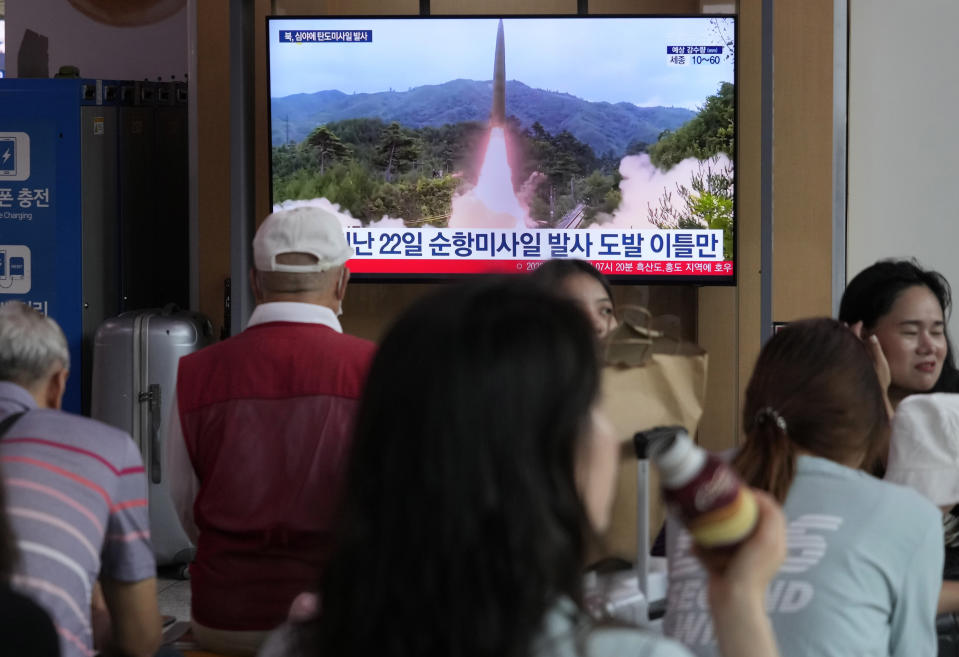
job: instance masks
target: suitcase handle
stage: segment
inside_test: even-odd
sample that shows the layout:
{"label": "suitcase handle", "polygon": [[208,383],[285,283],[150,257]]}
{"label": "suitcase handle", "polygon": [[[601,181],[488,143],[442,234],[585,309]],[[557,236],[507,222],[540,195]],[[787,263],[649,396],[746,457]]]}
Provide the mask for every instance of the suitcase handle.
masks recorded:
{"label": "suitcase handle", "polygon": [[148,417],[151,463],[151,481],[155,484],[159,484],[162,479],[162,458],[159,432],[161,420],[161,388],[159,384],[150,384],[148,395]]}

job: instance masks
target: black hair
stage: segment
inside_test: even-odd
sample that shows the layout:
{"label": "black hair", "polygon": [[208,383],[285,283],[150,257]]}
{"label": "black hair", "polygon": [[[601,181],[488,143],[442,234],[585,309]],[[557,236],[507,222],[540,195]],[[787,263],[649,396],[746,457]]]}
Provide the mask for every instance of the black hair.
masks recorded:
{"label": "black hair", "polygon": [[577,275],[586,275],[591,277],[601,284],[611,301],[613,298],[611,286],[605,276],[587,261],[575,259],[553,259],[545,262],[536,269],[532,275],[533,280],[555,293],[567,278]]}
{"label": "black hair", "polygon": [[336,547],[321,586],[322,616],[302,633],[306,653],[344,657],[512,657],[527,656],[548,610],[562,596],[581,602],[581,572],[590,535],[585,508],[576,489],[574,463],[598,392],[599,374],[593,334],[587,319],[573,303],[556,297],[526,279],[492,279],[449,288],[419,301],[394,324],[376,354],[360,406]]}
{"label": "black hair", "polygon": [[[947,322],[951,309],[951,289],[947,280],[939,272],[923,269],[915,259],[900,260],[889,259],[879,261],[858,273],[847,285],[840,302],[839,320],[851,325],[862,321],[864,330],[871,331],[880,319],[888,313],[901,293],[907,289],[917,286],[923,286],[930,290],[939,302],[944,318]],[[951,341],[946,331],[947,352],[944,361],[942,373],[930,392],[959,392],[959,372],[956,368]]]}

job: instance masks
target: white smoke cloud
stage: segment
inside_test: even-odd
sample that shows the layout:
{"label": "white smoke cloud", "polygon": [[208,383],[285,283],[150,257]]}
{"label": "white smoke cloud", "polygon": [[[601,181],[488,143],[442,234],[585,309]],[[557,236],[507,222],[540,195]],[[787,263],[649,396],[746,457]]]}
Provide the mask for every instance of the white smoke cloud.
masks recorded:
{"label": "white smoke cloud", "polygon": [[[313,199],[299,200],[290,199],[274,205],[272,211],[286,210],[301,207],[319,207],[335,215],[344,228],[353,228],[362,226],[361,220],[353,217],[348,210],[342,210],[339,204],[334,203],[323,197]],[[402,219],[390,217],[384,214],[380,220],[371,222],[368,227],[376,229],[397,228],[405,227]]]}
{"label": "white smoke cloud", "polygon": [[[599,213],[590,228],[649,229],[657,228],[649,220],[649,207],[657,208],[661,198],[667,193],[671,193],[674,205],[681,203],[677,191],[677,184],[689,187],[693,174],[697,173],[701,162],[695,158],[687,158],[668,171],[663,171],[651,164],[648,154],[625,156],[621,161],[619,170],[623,178],[620,184],[622,200],[614,214]],[[529,199],[536,187],[544,181],[545,175],[534,172],[513,199],[518,205],[518,211],[504,211],[500,208],[490,208],[488,199],[480,197],[474,186],[452,198],[452,215],[448,225],[455,228],[533,228],[539,226],[528,214]],[[321,207],[337,216],[344,228],[362,227],[361,221],[325,197],[306,200],[288,200],[274,205],[273,211],[308,206]],[[371,222],[368,227],[377,229],[404,228],[403,219],[383,215],[381,219]],[[721,170],[730,165],[726,154],[713,155],[713,169]]]}
{"label": "white smoke cloud", "polygon": [[398,228],[402,228],[405,226],[403,219],[391,217],[387,215],[383,215],[381,219],[376,221],[371,222],[367,227],[377,229]]}
{"label": "white smoke cloud", "polygon": [[[621,161],[619,170],[623,178],[620,184],[622,201],[613,215],[599,215],[596,222],[593,226],[598,228],[651,229],[657,228],[649,220],[649,207],[658,208],[660,199],[667,193],[671,193],[674,204],[678,203],[677,184],[685,186],[689,189],[693,174],[698,171],[700,160],[688,157],[669,170],[664,172],[651,163],[648,154],[643,154],[627,156]],[[723,153],[716,156],[715,168],[721,169],[728,165],[729,160]]]}

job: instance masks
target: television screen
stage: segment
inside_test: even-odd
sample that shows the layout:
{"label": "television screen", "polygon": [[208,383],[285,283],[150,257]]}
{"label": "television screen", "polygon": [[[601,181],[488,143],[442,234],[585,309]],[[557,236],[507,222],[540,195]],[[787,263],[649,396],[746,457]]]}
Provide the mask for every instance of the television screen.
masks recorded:
{"label": "television screen", "polygon": [[735,19],[731,17],[571,16],[561,17],[269,18],[268,23],[272,202],[276,208],[318,204],[337,212],[355,254],[348,267],[361,279],[446,278],[485,272],[527,272],[549,258],[584,258],[616,281],[734,284],[735,280]]}

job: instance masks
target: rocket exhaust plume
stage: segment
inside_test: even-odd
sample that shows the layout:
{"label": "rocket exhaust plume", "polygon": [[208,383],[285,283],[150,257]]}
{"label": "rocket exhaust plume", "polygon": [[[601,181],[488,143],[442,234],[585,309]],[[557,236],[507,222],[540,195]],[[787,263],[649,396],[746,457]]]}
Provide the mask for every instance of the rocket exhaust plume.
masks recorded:
{"label": "rocket exhaust plume", "polygon": [[500,126],[505,125],[505,53],[503,22],[501,18],[498,24],[494,60],[493,87],[493,98],[490,119],[490,126]]}
{"label": "rocket exhaust plume", "polygon": [[454,197],[448,226],[453,228],[470,227],[520,229],[527,227],[529,221],[528,212],[520,203],[513,188],[511,170],[507,155],[505,97],[505,50],[503,20],[498,23],[494,61],[493,98],[490,116],[490,134],[480,172],[474,188],[459,196]]}

